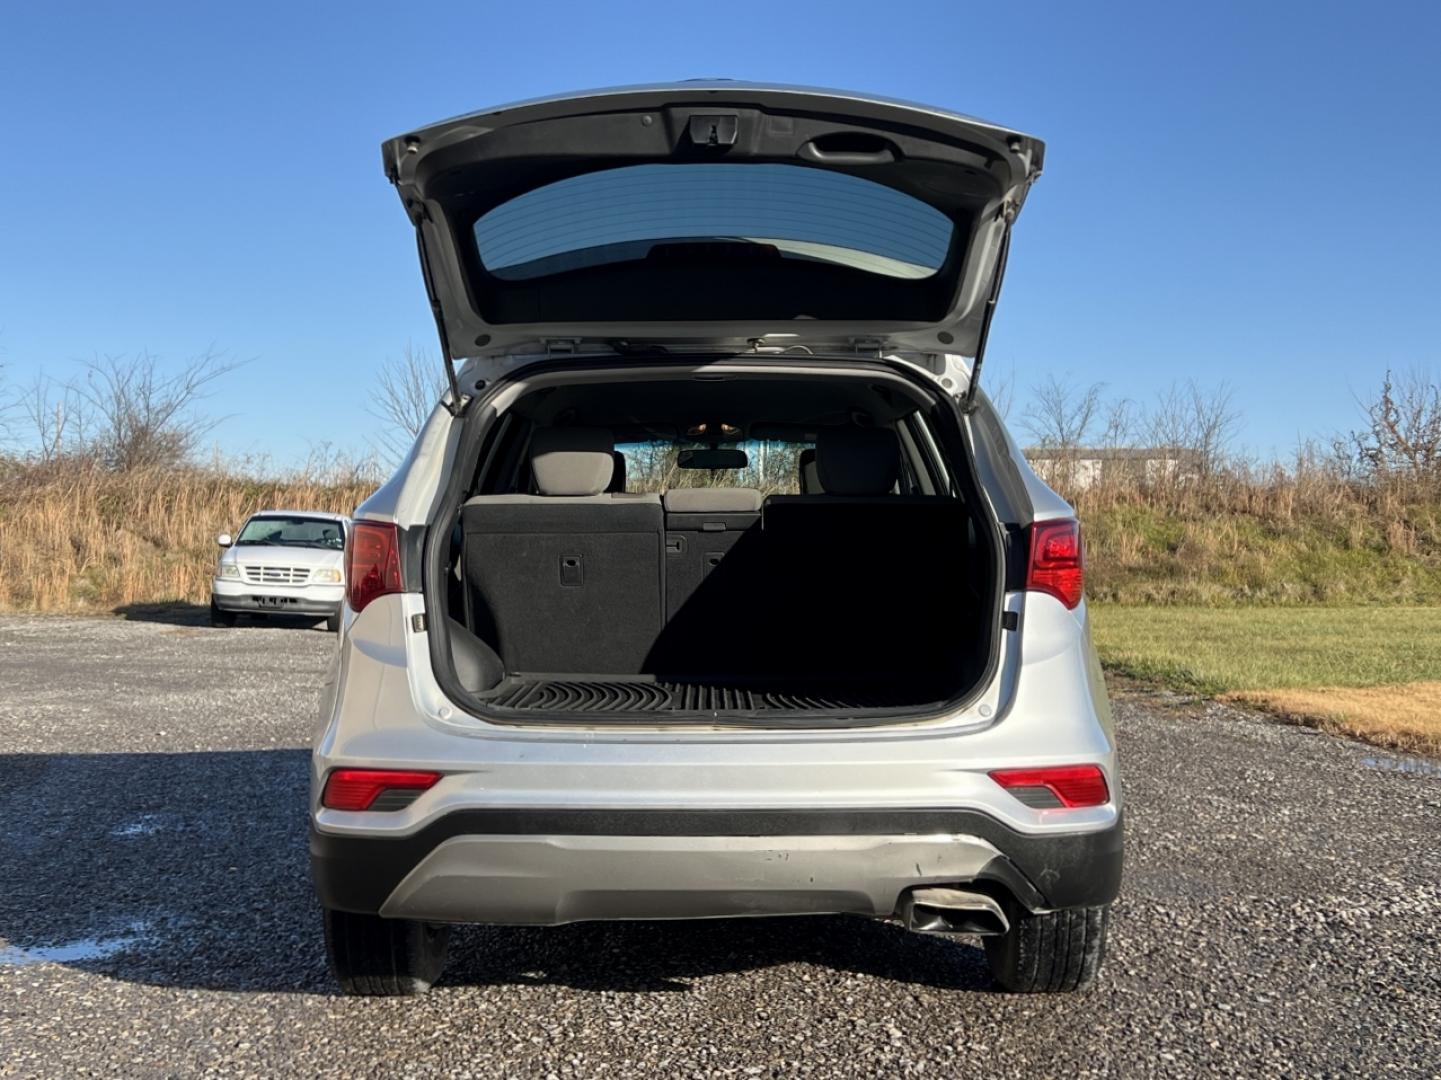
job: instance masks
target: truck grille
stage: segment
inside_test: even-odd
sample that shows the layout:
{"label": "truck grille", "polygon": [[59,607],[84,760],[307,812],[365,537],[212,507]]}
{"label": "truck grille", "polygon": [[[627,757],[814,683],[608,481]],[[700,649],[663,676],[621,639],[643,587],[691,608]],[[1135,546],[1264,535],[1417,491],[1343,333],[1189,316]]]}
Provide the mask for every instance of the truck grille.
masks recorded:
{"label": "truck grille", "polygon": [[245,581],[256,584],[277,585],[303,585],[309,580],[310,567],[301,567],[266,565],[251,565],[241,564],[241,570]]}

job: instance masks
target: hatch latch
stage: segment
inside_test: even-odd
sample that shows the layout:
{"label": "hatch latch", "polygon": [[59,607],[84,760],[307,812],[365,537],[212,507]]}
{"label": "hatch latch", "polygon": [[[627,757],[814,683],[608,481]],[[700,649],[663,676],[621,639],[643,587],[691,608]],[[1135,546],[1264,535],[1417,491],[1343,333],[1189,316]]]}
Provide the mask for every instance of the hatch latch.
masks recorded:
{"label": "hatch latch", "polygon": [[688,130],[689,138],[693,145],[701,147],[728,147],[736,143],[738,128],[738,118],[736,114],[694,114],[689,118]]}

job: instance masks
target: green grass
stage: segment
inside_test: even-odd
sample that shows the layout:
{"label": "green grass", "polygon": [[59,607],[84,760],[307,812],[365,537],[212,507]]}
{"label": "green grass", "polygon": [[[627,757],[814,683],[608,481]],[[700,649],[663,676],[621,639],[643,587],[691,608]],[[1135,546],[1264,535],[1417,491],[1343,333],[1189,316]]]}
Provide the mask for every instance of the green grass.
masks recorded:
{"label": "green grass", "polygon": [[1441,680],[1441,607],[1271,607],[1251,606],[1219,608],[1093,604],[1090,608],[1094,639],[1104,665],[1121,674],[1207,694],[1263,689],[1331,687],[1362,687]]}

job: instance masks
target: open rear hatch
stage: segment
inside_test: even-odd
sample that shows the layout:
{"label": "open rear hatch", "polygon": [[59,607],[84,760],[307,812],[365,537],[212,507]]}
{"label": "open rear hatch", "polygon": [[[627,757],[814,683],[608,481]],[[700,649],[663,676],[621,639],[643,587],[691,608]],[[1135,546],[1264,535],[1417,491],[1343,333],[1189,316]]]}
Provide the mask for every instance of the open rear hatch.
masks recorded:
{"label": "open rear hatch", "polygon": [[821,350],[940,351],[975,357],[982,344],[1009,228],[1043,162],[1041,141],[985,122],[925,107],[836,92],[727,82],[690,82],[664,86],[624,88],[522,103],[449,120],[384,143],[385,167],[417,229],[425,276],[447,360],[537,351],[551,342],[625,344],[631,348],[740,347],[757,340]]}
{"label": "open rear hatch", "polygon": [[[1039,140],[985,122],[920,106],[835,92],[726,82],[694,82],[537,100],[446,121],[385,142],[384,164],[416,229],[424,273],[447,364],[469,359],[476,387],[527,356],[564,352],[604,354],[624,371],[700,352],[712,358],[766,347],[825,369],[895,352],[973,356],[971,393],[1004,266],[1010,228],[1043,161]],[[594,487],[550,492],[522,470],[506,484],[457,495],[434,530],[433,551],[454,531],[464,535],[464,567],[431,565],[437,578],[463,579],[470,613],[455,643],[480,641],[473,668],[491,675],[461,690],[489,716],[528,720],[600,714],[641,718],[901,715],[957,701],[984,680],[1000,620],[999,537],[974,483],[959,427],[946,447],[958,483],[942,491],[890,483],[812,503],[767,501],[724,527],[708,516],[696,526],[658,501],[604,502],[610,443],[579,450]],[[955,425],[954,402],[936,402],[932,420]],[[467,406],[451,366],[453,412]],[[469,663],[435,641],[437,656]],[[843,411],[840,426],[865,428]],[[964,571],[936,572],[949,558]],[[479,432],[468,435],[479,463]]]}

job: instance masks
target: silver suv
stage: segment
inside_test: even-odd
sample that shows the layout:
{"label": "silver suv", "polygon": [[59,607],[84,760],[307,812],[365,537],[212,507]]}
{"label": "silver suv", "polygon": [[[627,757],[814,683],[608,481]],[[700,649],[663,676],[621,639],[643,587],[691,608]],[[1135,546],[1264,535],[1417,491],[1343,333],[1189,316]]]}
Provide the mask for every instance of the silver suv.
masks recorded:
{"label": "silver suv", "polygon": [[313,760],[311,856],[334,972],[352,994],[413,994],[439,977],[450,923],[550,925],[573,921],[842,913],[893,920],[916,931],[982,936],[996,982],[1013,991],[1072,991],[1096,978],[1122,863],[1122,806],[1111,717],[1082,598],[1082,545],[1072,509],[1032,473],[978,383],[1013,224],[1042,163],[1043,143],[1014,131],[928,108],[830,91],[695,82],[539,100],[450,120],[385,142],[384,165],[414,227],[450,386],[396,475],[359,509],[347,542],[344,624],[323,701]]}

